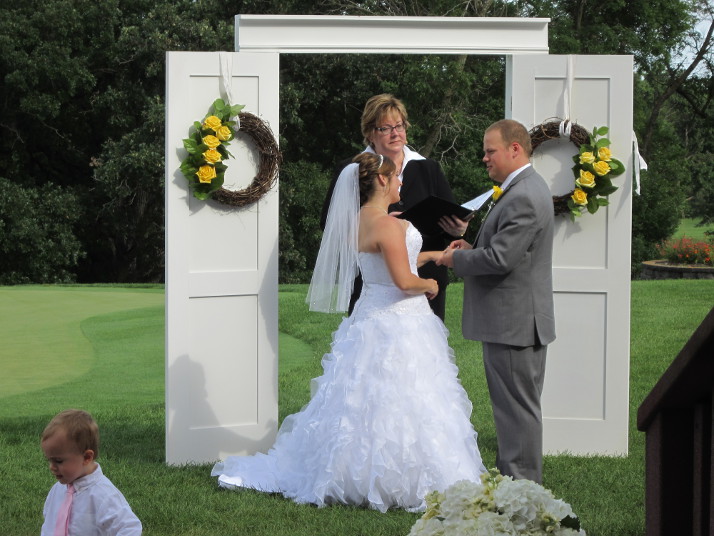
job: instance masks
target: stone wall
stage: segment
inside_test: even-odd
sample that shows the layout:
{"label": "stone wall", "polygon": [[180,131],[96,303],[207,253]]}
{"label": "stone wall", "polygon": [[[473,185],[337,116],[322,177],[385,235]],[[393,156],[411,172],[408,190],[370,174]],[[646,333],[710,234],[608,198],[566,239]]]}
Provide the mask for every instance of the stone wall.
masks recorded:
{"label": "stone wall", "polygon": [[714,279],[714,267],[698,265],[677,265],[669,264],[663,260],[650,260],[642,263],[642,270],[639,278],[648,280],[657,279]]}

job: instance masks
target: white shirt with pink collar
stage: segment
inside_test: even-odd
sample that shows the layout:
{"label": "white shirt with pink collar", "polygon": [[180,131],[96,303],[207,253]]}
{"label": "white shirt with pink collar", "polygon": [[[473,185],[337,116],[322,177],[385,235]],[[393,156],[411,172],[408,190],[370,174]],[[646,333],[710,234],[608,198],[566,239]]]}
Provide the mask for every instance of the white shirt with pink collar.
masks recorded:
{"label": "white shirt with pink collar", "polygon": [[[142,524],[134,513],[123,495],[109,479],[103,475],[101,468],[97,463],[97,467],[93,473],[75,480],[73,484],[75,491],[69,518],[69,536],[140,536],[142,532]],[[40,536],[54,536],[56,518],[63,504],[68,486],[57,482],[51,489],[46,499],[43,511],[44,519]]]}

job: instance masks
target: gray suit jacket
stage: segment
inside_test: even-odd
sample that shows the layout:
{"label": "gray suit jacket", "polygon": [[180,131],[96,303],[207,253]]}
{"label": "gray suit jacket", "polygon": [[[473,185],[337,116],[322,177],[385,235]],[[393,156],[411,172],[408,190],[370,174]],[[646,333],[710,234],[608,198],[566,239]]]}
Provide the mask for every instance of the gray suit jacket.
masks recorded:
{"label": "gray suit jacket", "polygon": [[554,226],[554,215],[551,194],[545,180],[530,166],[517,175],[486,217],[480,229],[473,250],[455,250],[453,258],[455,274],[464,278],[464,297],[462,327],[464,336],[469,339],[515,346],[530,346],[551,343],[555,338],[552,285],[552,249]]}

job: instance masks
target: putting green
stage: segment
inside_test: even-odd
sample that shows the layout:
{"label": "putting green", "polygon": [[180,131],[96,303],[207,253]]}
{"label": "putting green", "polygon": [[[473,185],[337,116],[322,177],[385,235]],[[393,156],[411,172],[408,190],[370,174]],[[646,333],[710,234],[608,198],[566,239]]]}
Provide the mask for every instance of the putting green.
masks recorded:
{"label": "putting green", "polygon": [[126,310],[162,305],[165,301],[163,288],[90,287],[84,286],[13,286],[0,288],[0,330],[2,374],[0,374],[0,398],[17,394],[30,392],[71,381],[83,375],[93,366],[95,358],[94,350],[80,328],[82,321],[93,316]]}
{"label": "putting green", "polygon": [[[93,347],[81,326],[85,320],[102,315],[164,305],[164,291],[160,288],[97,287],[87,286],[39,286],[0,286],[0,338],[3,342],[0,351],[2,370],[0,377],[0,398],[36,391],[72,381],[87,373],[95,365],[98,348]],[[281,371],[289,372],[315,359],[314,352],[310,346],[295,338],[280,332],[279,337]],[[102,344],[99,339],[94,344]]]}

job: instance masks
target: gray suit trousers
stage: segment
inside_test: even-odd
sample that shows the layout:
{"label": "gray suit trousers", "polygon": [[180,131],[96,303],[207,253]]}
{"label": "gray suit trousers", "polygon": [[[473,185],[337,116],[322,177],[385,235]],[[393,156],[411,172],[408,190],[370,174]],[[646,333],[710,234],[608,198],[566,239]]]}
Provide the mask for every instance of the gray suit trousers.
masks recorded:
{"label": "gray suit trousers", "polygon": [[541,396],[544,378],[547,345],[519,347],[495,343],[483,342],[483,350],[484,364],[494,417],[498,444],[496,464],[501,473],[517,479],[529,479],[538,483],[542,483],[542,427]]}

